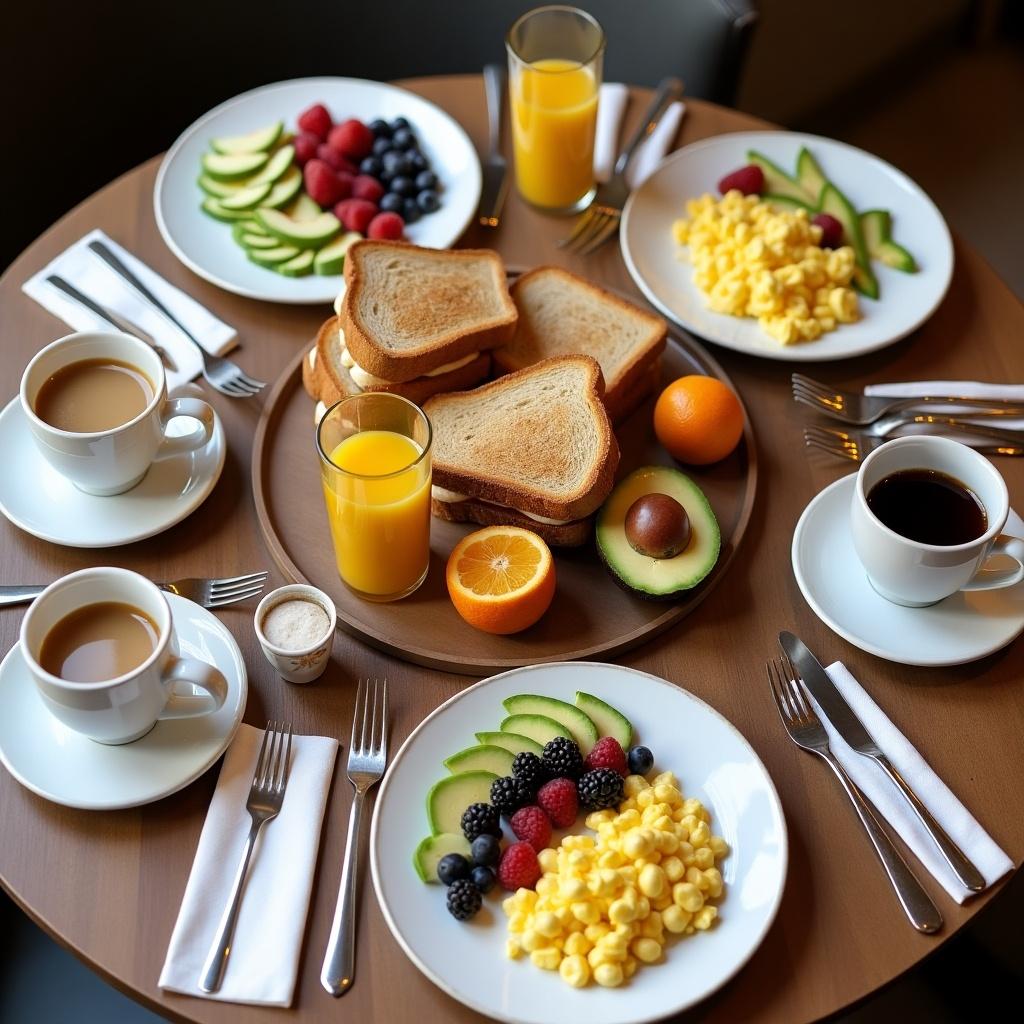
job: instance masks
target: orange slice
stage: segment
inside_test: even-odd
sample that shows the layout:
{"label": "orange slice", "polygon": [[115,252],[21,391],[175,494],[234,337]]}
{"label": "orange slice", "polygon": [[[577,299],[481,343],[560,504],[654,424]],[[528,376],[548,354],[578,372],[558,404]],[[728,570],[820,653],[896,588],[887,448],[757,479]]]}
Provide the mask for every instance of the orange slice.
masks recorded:
{"label": "orange slice", "polygon": [[446,581],[450,596],[457,611],[466,622],[483,631],[503,635],[522,631],[537,622],[551,604],[555,589],[555,570],[552,555],[546,543],[532,531],[510,526],[492,526],[467,535],[454,549],[447,564]]}

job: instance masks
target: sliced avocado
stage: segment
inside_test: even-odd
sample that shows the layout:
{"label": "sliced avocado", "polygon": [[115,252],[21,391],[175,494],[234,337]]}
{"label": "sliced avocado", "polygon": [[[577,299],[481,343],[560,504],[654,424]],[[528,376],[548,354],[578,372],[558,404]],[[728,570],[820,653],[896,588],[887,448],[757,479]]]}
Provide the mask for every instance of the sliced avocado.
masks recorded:
{"label": "sliced avocado", "polygon": [[802,209],[808,211],[809,214],[813,213],[813,207],[801,200],[788,196],[768,193],[761,196],[762,201],[792,212]]}
{"label": "sliced avocado", "polygon": [[598,728],[583,710],[571,704],[545,695],[529,694],[518,694],[505,699],[503,705],[510,715],[534,715],[545,716],[567,728],[584,757],[598,740]]}
{"label": "sliced avocado", "polygon": [[249,250],[248,255],[251,260],[259,265],[270,266],[281,263],[291,259],[299,254],[300,250],[296,247],[277,244],[274,248]]}
{"label": "sliced avocado", "polygon": [[[243,247],[247,249],[269,249],[276,248],[280,246],[279,240],[267,235],[259,234],[255,234],[244,230],[236,235],[236,240]],[[237,227],[242,225],[234,225]]]}
{"label": "sliced avocado", "polygon": [[341,228],[340,221],[330,212],[321,213],[316,219],[308,221],[295,221],[279,210],[268,209],[264,208],[257,211],[256,218],[269,233],[279,238],[285,243],[302,248],[319,248],[326,244]]}
{"label": "sliced avocado", "polygon": [[245,178],[259,170],[267,163],[267,155],[263,153],[249,153],[229,154],[205,153],[201,161],[204,171],[212,178],[223,181],[230,181]]}
{"label": "sliced avocado", "polygon": [[269,183],[262,183],[238,190],[235,194],[222,198],[218,201],[224,209],[239,210],[250,210],[256,207],[270,192],[273,186]]}
{"label": "sliced avocado", "polygon": [[621,712],[594,695],[578,690],[575,695],[575,704],[588,715],[598,728],[601,737],[610,736],[617,740],[624,751],[629,751],[632,737],[632,725]]}
{"label": "sliced avocado", "polygon": [[512,764],[514,756],[509,750],[499,746],[482,744],[467,748],[447,758],[443,763],[453,774],[474,770],[483,770],[492,772],[500,776],[512,775]]}
{"label": "sliced avocado", "polygon": [[870,259],[861,229],[860,220],[855,209],[848,199],[833,183],[828,182],[822,190],[819,206],[820,212],[827,213],[836,218],[842,225],[845,238],[854,249],[856,264],[854,276],[854,285],[867,297],[877,299],[879,295],[878,283],[870,267]]}
{"label": "sliced avocado", "polygon": [[276,271],[288,277],[300,277],[307,276],[313,273],[315,255],[313,250],[301,250],[298,255],[286,261],[272,266]]}
{"label": "sliced avocado", "polygon": [[220,199],[209,196],[200,203],[202,210],[210,216],[218,220],[226,222],[233,222],[248,219],[251,211],[245,210],[232,210],[223,207]]}
{"label": "sliced avocado", "polygon": [[217,154],[240,154],[261,153],[270,149],[278,140],[283,130],[283,122],[278,121],[264,127],[245,134],[215,138],[211,140],[210,146]]}
{"label": "sliced avocado", "polygon": [[302,191],[284,211],[288,216],[297,221],[307,221],[315,219],[323,212],[321,207],[306,193]]}
{"label": "sliced avocado", "polygon": [[543,745],[529,737],[509,732],[485,732],[476,733],[475,737],[479,744],[498,746],[502,747],[514,755],[523,752],[529,752],[540,756],[543,751]]}
{"label": "sliced avocado", "polygon": [[[707,498],[696,484],[678,469],[660,466],[649,466],[635,470],[617,485],[598,513],[596,524],[596,538],[599,554],[618,582],[644,598],[670,598],[697,585],[713,568],[718,558],[721,543],[719,526]],[[681,504],[689,517],[691,534],[686,548],[674,557],[657,559],[638,553],[628,542],[625,531],[626,513],[637,499],[652,492],[666,494]]]}
{"label": "sliced avocado", "polygon": [[814,156],[804,146],[798,153],[796,162],[797,180],[802,189],[810,197],[810,201],[815,205],[818,201],[822,191],[828,180]]}
{"label": "sliced avocado", "polygon": [[197,179],[197,183],[203,192],[210,196],[220,199],[236,195],[246,187],[244,181],[227,182],[218,180],[204,174]]}
{"label": "sliced avocado", "polygon": [[303,181],[302,173],[297,166],[291,165],[281,178],[274,182],[273,187],[263,204],[264,207],[275,209],[285,206],[295,198],[302,186]]}
{"label": "sliced avocado", "polygon": [[569,730],[560,723],[546,716],[535,714],[519,714],[510,716],[503,720],[499,727],[501,731],[523,736],[533,740],[543,746],[550,740],[559,736],[569,739],[573,738]]}
{"label": "sliced avocado", "polygon": [[413,857],[414,868],[422,881],[428,883],[438,883],[437,866],[442,857],[452,853],[457,853],[469,859],[471,854],[470,842],[460,833],[441,833],[427,837],[418,844]]}
{"label": "sliced avocado", "polygon": [[249,180],[248,184],[255,185],[266,183],[274,183],[282,177],[293,164],[294,156],[294,146],[286,145],[272,154],[263,168],[254,177]]}
{"label": "sliced avocado", "polygon": [[314,265],[316,273],[320,275],[336,275],[342,272],[345,257],[348,250],[355,242],[361,240],[362,235],[357,232],[346,232],[339,238],[335,240],[317,252]]}
{"label": "sliced avocado", "polygon": [[755,150],[749,150],[746,155],[749,162],[761,168],[764,178],[763,195],[770,195],[789,198],[808,204],[813,203],[817,197],[811,195],[804,190],[798,181],[791,177],[768,158]]}
{"label": "sliced avocado", "polygon": [[860,224],[864,240],[869,256],[894,269],[909,273],[917,272],[917,266],[912,254],[891,239],[891,214],[886,210],[867,210],[860,214]]}
{"label": "sliced avocado", "polygon": [[427,794],[426,802],[428,822],[433,835],[444,833],[460,834],[462,816],[468,805],[479,802],[489,803],[491,786],[498,776],[491,772],[478,770],[448,776],[436,783]]}

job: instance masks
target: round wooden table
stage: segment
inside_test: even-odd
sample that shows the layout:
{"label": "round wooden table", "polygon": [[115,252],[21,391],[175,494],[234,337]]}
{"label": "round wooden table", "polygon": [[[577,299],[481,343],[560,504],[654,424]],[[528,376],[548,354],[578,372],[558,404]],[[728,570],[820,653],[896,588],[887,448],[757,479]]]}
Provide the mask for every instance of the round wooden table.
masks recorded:
{"label": "round wooden table", "polygon": [[[805,605],[789,568],[793,525],[809,499],[853,466],[803,450],[803,410],[789,398],[790,365],[713,349],[747,402],[759,448],[761,486],[748,535],[722,584],[681,624],[621,661],[676,682],[710,703],[743,731],[778,785],[790,829],[790,867],[782,909],[760,950],[733,981],[683,1020],[799,1023],[819,1019],[869,995],[935,951],[1000,891],[1000,885],[964,907],[954,904],[922,873],[947,922],[937,938],[911,930],[856,818],[827,768],[796,749],[783,732],[763,675],[780,627],[794,630],[825,660],[843,659],[1018,865],[1024,855],[1024,761],[1020,756],[1024,697],[1021,642],[974,665],[933,671],[902,667],[866,655],[831,633]],[[344,777],[342,754],[329,803],[294,1007],[290,1013],[163,994],[156,985],[217,773],[213,771],[171,798],[140,809],[101,814],[67,809],[41,800],[0,770],[0,877],[9,893],[32,918],[115,986],[169,1018],[197,1022],[350,1020],[401,1022],[480,1019],[435,988],[406,959],[386,927],[364,875],[356,984],[340,1006],[319,987],[318,975],[337,892],[351,789]],[[271,381],[310,338],[328,310],[270,305],[229,295],[194,276],[163,246],[152,216],[155,159],[120,178],[67,215],[17,259],[0,281],[5,376],[9,397],[30,354],[68,329],[19,291],[23,282],[70,243],[97,226],[240,330],[240,361],[249,372]],[[273,565],[260,539],[250,491],[250,449],[260,404],[212,396],[230,439],[226,470],[212,495],[190,518],[156,539],[103,553],[64,548],[38,541],[0,520],[0,577],[5,582],[48,581],[77,568],[113,562],[152,576],[229,575]],[[958,241],[952,288],[937,314],[913,336],[881,352],[816,371],[830,380],[857,388],[871,381],[936,378],[1024,380],[1024,309],[978,254]],[[328,674],[312,687],[292,687],[275,676],[260,654],[251,626],[251,604],[218,613],[242,646],[251,676],[246,721],[259,726],[273,716],[292,720],[300,732],[348,737],[356,677],[385,676],[391,681],[394,711],[392,750],[431,709],[472,681],[393,660],[340,633]],[[567,222],[536,213],[511,194],[498,232],[471,227],[462,244],[497,248],[509,264],[561,263],[603,284],[636,294],[614,243],[583,259],[555,248]],[[457,76],[404,83],[456,116],[482,151],[487,123],[481,79]],[[738,113],[691,100],[677,143],[765,125]],[[1013,499],[1024,504],[1024,460],[1000,459]],[[2,652],[16,642],[21,611],[0,611]],[[628,108],[636,120],[648,98],[637,91]]]}

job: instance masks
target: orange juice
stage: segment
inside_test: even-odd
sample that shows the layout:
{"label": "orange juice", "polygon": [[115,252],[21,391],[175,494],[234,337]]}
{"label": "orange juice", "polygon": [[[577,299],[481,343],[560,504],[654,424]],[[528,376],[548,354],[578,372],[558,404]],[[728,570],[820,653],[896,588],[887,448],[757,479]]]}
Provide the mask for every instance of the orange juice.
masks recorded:
{"label": "orange juice", "polygon": [[423,580],[429,561],[430,494],[431,478],[429,457],[420,459],[423,449],[409,437],[389,430],[364,430],[347,437],[330,452],[329,461],[344,473],[325,468],[322,481],[339,574],[345,583],[367,597],[398,597],[410,592]]}
{"label": "orange juice", "polygon": [[592,68],[571,60],[545,59],[521,65],[511,78],[511,111],[516,177],[519,191],[528,202],[544,208],[566,210],[574,208],[593,188],[593,155],[599,83]]}

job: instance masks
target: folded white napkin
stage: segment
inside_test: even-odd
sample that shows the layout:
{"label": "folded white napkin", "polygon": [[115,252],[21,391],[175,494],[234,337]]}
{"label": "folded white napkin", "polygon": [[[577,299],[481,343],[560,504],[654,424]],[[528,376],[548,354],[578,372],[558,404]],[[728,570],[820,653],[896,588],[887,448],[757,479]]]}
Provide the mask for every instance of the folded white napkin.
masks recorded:
{"label": "folded white napkin", "polygon": [[[594,153],[594,173],[597,181],[604,182],[610,178],[620,148],[618,140],[620,126],[629,98],[628,86],[618,83],[605,83],[600,86]],[[630,188],[634,189],[645,181],[662,160],[672,144],[685,111],[685,103],[677,100],[666,110],[654,132],[639,146],[627,168],[626,178]]]}
{"label": "folded white napkin", "polygon": [[[949,396],[954,397],[1010,400],[1024,403],[1024,384],[989,383],[966,381],[940,381],[929,381],[887,383],[868,385],[863,389],[866,396],[891,397]],[[1013,429],[1024,429],[1024,418],[1001,418],[997,421],[980,419],[976,422]],[[970,419],[970,411],[928,402],[928,409],[933,412],[946,414],[955,413],[960,419]]]}
{"label": "folded white napkin", "polygon": [[237,332],[180,290],[161,277],[101,231],[95,229],[69,247],[23,285],[23,291],[49,311],[76,330],[115,330],[109,324],[48,283],[45,279],[52,274],[60,276],[100,305],[120,315],[146,332],[168,352],[178,370],[166,372],[169,389],[198,376],[202,368],[200,355],[179,330],[146,302],[111,268],[87,248],[87,242],[102,240],[178,318],[210,354],[222,354],[237,344]]}
{"label": "folded white napkin", "polygon": [[210,995],[199,990],[198,982],[227,901],[252,820],[245,807],[264,731],[243,724],[228,750],[209,809],[159,981],[160,988],[195,996],[231,1002],[289,1007],[292,1001],[318,849],[320,831],[339,743],[331,737],[296,736],[293,741],[290,773],[280,814],[262,828],[251,860],[230,956],[220,991]]}
{"label": "folded white napkin", "polygon": [[[893,765],[947,833],[979,870],[989,886],[1012,869],[1012,862],[854,678],[840,661],[825,669],[838,689]],[[853,750],[837,733],[812,697],[812,701],[827,731],[832,751],[859,788],[914,854],[954,900],[962,904],[972,893],[959,882],[903,796],[878,765]]]}

